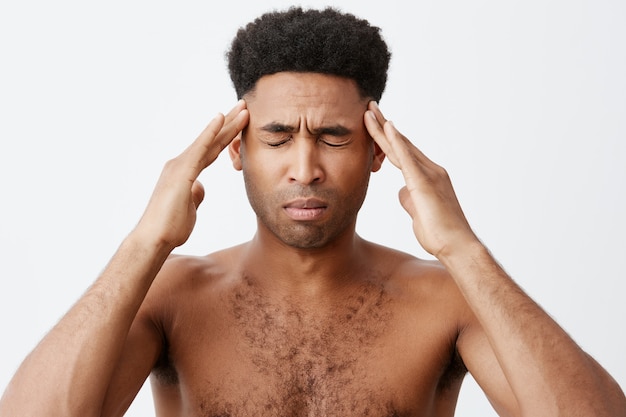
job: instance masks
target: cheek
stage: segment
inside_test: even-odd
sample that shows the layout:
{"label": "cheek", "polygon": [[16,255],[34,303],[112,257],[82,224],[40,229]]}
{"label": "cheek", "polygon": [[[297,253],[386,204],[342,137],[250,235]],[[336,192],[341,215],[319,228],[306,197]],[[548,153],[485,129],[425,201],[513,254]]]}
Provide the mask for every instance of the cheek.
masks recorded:
{"label": "cheek", "polygon": [[242,170],[245,180],[254,184],[258,187],[268,184],[276,184],[280,165],[276,158],[269,158],[261,152],[254,152],[252,155],[248,154],[242,154]]}
{"label": "cheek", "polygon": [[365,147],[354,149],[347,149],[344,151],[330,154],[328,160],[328,166],[334,170],[344,174],[361,175],[368,175],[371,170],[373,159],[373,151],[364,146]]}
{"label": "cheek", "polygon": [[281,203],[285,201],[284,195],[285,189],[285,185],[281,183],[281,176],[275,172],[275,164],[268,162],[264,159],[258,158],[255,154],[255,158],[244,158],[243,163],[242,171],[245,189],[248,200],[251,207],[258,217],[267,222],[275,221],[280,212]]}

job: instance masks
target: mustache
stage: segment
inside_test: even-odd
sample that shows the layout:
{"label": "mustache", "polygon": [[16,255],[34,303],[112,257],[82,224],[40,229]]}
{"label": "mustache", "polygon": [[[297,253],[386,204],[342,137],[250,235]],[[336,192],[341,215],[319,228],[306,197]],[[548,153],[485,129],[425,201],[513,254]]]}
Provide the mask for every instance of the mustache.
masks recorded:
{"label": "mustache", "polygon": [[305,185],[298,184],[286,187],[276,192],[280,200],[292,200],[301,198],[305,199],[312,198],[328,201],[336,198],[337,193],[333,190],[316,185]]}

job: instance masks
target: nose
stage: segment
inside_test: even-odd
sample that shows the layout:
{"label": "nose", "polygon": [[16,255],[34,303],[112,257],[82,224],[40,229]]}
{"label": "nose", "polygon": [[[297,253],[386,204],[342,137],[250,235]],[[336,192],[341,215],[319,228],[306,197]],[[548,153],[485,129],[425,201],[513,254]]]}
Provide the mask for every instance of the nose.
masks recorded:
{"label": "nose", "polygon": [[292,152],[287,156],[289,159],[289,181],[293,183],[298,183],[304,185],[309,185],[323,182],[325,176],[321,163],[319,151],[316,141],[312,138],[305,138],[307,139],[296,140],[292,148]]}

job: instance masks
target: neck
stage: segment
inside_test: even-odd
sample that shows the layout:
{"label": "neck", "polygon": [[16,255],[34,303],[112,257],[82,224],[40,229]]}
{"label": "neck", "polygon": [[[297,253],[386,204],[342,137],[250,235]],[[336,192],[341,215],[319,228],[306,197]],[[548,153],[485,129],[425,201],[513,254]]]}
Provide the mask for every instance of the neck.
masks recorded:
{"label": "neck", "polygon": [[256,235],[248,245],[242,260],[244,272],[262,286],[284,295],[292,295],[319,296],[325,293],[335,293],[343,287],[358,278],[363,271],[364,258],[362,254],[364,249],[364,241],[356,234],[354,226],[350,227],[336,238],[323,247],[306,249],[289,246],[283,242],[263,226],[259,225]]}

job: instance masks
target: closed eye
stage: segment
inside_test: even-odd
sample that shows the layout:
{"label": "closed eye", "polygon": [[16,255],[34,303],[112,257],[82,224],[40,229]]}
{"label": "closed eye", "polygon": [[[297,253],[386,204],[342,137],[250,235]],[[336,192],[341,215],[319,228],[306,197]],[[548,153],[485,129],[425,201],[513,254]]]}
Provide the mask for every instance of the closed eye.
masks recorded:
{"label": "closed eye", "polygon": [[276,148],[284,145],[288,143],[291,139],[291,137],[284,137],[284,138],[277,140],[262,140],[263,143],[270,147]]}
{"label": "closed eye", "polygon": [[343,147],[351,143],[353,139],[349,138],[344,140],[336,140],[339,138],[320,138],[319,141],[330,147],[337,148]]}

